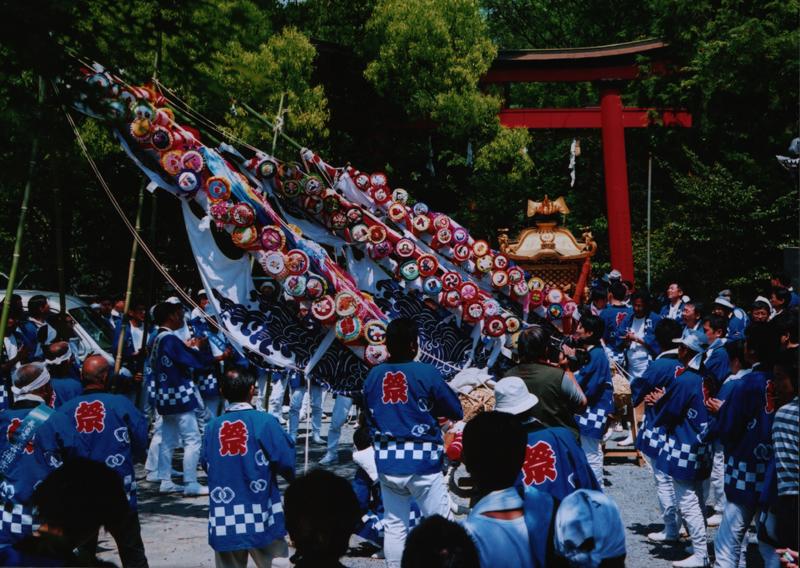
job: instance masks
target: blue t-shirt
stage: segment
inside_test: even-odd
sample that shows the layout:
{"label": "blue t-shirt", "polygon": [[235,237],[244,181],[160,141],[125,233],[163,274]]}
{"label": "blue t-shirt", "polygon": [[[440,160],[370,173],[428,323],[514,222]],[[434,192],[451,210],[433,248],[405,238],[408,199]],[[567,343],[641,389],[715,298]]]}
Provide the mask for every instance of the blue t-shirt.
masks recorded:
{"label": "blue t-shirt", "polygon": [[77,380],[73,378],[62,378],[52,377],[50,383],[52,387],[53,391],[50,402],[50,406],[57,409],[62,405],[80,395],[83,389],[81,383]]}
{"label": "blue t-shirt", "polygon": [[418,362],[385,363],[372,368],[365,381],[363,391],[367,412],[367,421],[372,433],[377,468],[379,473],[393,475],[426,474],[440,472],[443,456],[443,440],[437,417],[443,417],[459,421],[463,416],[461,405],[457,396],[433,366]]}

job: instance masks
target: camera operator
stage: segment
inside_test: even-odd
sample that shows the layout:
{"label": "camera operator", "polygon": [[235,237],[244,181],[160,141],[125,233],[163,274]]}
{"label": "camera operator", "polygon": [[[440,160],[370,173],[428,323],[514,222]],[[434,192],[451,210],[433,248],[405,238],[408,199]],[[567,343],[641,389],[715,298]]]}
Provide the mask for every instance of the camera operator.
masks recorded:
{"label": "camera operator", "polygon": [[551,336],[542,326],[534,325],[520,334],[518,341],[519,364],[506,372],[505,376],[519,376],[525,381],[528,391],[538,397],[538,402],[533,409],[533,417],[548,427],[562,426],[568,428],[579,442],[580,437],[574,415],[585,411],[587,400],[573,374],[569,369],[567,357],[560,351],[559,363],[554,363],[548,360],[547,355],[548,347],[551,343]]}
{"label": "camera operator", "polygon": [[[577,372],[575,377],[587,400],[587,406],[584,412],[575,415],[580,434],[581,443],[590,466],[594,472],[602,489],[603,486],[603,455],[601,443],[608,416],[614,409],[613,398],[613,387],[608,357],[601,344],[604,331],[604,322],[597,316],[587,314],[582,317],[577,327],[576,338],[579,344],[588,349],[588,361]],[[561,349],[567,357],[574,357],[576,349],[565,345]]]}

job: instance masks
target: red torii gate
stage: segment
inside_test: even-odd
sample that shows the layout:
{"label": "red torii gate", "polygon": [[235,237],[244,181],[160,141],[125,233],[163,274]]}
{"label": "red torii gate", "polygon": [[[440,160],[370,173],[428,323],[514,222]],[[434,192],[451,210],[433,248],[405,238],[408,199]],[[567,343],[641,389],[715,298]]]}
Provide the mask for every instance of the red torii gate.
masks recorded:
{"label": "red torii gate", "polygon": [[[692,127],[692,116],[686,111],[640,108],[623,108],[620,97],[620,91],[625,82],[638,78],[641,70],[636,61],[636,56],[645,54],[651,57],[650,72],[665,73],[664,57],[666,45],[663,41],[650,39],[635,42],[595,47],[561,49],[500,51],[490,70],[482,79],[482,83],[547,82],[597,82],[600,88],[600,106],[589,108],[555,109],[505,108],[500,111],[500,121],[504,126],[534,129],[578,128],[601,128],[602,135],[611,266],[619,270],[625,279],[633,280],[633,264],[627,170],[624,134],[625,128],[644,128],[656,123],[665,126]],[[508,90],[504,101],[508,104]]]}

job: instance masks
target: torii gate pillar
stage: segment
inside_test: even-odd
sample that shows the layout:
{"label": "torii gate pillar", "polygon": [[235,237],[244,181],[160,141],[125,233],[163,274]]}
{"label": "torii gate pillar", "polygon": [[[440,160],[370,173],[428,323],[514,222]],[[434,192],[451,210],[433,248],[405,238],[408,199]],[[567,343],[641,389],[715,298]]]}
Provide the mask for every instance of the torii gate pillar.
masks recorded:
{"label": "torii gate pillar", "polygon": [[631,229],[628,182],[623,117],[623,110],[619,89],[614,86],[602,86],[601,91],[601,99],[600,103],[603,158],[605,174],[605,183],[611,267],[619,270],[625,279],[633,281],[633,260],[631,242]]}

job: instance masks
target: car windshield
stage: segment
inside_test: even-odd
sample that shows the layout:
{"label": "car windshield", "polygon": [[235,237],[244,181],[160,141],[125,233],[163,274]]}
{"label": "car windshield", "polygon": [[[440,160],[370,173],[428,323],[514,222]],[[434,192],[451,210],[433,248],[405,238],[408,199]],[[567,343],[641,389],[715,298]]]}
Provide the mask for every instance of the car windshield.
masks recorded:
{"label": "car windshield", "polygon": [[112,352],[112,339],[108,327],[101,317],[90,308],[86,307],[78,307],[68,310],[70,314],[96,342],[101,349],[107,352]]}

